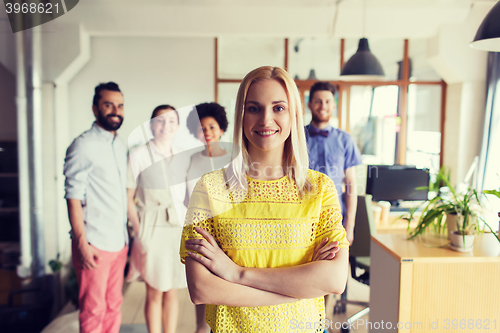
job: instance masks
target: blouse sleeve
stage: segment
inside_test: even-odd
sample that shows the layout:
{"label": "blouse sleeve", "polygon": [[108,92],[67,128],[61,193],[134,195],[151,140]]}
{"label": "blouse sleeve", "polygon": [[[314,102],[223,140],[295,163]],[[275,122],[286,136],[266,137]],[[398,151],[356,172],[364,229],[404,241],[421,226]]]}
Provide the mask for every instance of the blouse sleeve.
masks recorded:
{"label": "blouse sleeve", "polygon": [[349,244],[346,238],[346,233],[342,223],[342,217],[337,190],[336,190],[334,182],[326,176],[324,176],[321,182],[321,199],[322,197],[321,209],[318,228],[316,230],[316,243],[320,242],[325,237],[329,237],[329,243],[339,241],[339,248],[348,248]]}
{"label": "blouse sleeve", "polygon": [[215,237],[214,228],[214,221],[211,209],[210,209],[208,193],[206,185],[204,182],[204,176],[197,183],[190,199],[182,234],[181,239],[180,254],[181,262],[185,264],[185,259],[188,255],[188,251],[185,246],[186,239],[200,239],[204,237],[194,230],[195,226],[204,229]]}

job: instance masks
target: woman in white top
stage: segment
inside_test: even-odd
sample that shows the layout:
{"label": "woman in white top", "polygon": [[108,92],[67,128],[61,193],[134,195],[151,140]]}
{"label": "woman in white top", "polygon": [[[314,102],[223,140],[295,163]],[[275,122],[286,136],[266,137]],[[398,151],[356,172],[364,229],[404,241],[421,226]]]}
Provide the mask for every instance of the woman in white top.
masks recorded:
{"label": "woman in white top", "polygon": [[182,226],[186,210],[184,203],[186,188],[185,182],[175,181],[185,179],[188,164],[174,155],[176,153],[172,146],[173,139],[179,127],[179,117],[177,111],[169,105],[161,105],[153,110],[150,125],[154,138],[144,145],[131,149],[129,156],[129,167],[127,188],[128,204],[128,215],[136,235],[131,252],[130,265],[127,281],[133,280],[140,275],[146,283],[147,291],[145,315],[149,333],[161,333],[162,325],[164,333],[176,332],[179,309],[176,289],[187,287],[184,265],[180,263],[178,256]]}
{"label": "woman in white top", "polygon": [[203,103],[197,105],[189,114],[187,120],[187,126],[191,134],[193,135],[205,145],[205,150],[192,155],[190,165],[187,174],[187,183],[188,199],[191,195],[192,191],[200,177],[204,174],[227,166],[231,159],[231,155],[229,151],[233,144],[219,142],[221,137],[227,129],[228,123],[224,107],[216,103]]}
{"label": "woman in white top", "polygon": [[[197,182],[204,174],[227,166],[231,160],[231,153],[227,150],[231,149],[232,144],[219,142],[220,138],[227,129],[228,123],[224,107],[216,103],[203,103],[195,106],[188,116],[187,121],[187,126],[191,134],[193,135],[205,145],[205,149],[192,155],[190,165],[187,174],[187,198],[189,199]],[[196,305],[196,310],[197,324],[196,333],[206,333],[210,331],[209,325],[205,322],[205,305]]]}

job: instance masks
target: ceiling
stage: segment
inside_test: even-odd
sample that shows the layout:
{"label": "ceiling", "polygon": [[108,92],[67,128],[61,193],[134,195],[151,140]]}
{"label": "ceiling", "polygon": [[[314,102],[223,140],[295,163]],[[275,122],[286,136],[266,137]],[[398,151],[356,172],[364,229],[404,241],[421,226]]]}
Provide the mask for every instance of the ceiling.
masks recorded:
{"label": "ceiling", "polygon": [[[359,37],[363,35],[369,37],[394,38],[422,38],[434,36],[441,25],[461,23],[465,21],[472,5],[473,0],[365,0],[271,0],[162,0],[87,0],[79,2],[75,8],[57,20],[59,24],[67,24],[81,23],[91,35],[187,36],[214,36],[235,35],[287,37],[312,36]],[[366,18],[363,20],[363,8],[366,8]],[[365,27],[363,34],[363,21]]]}
{"label": "ceiling", "polygon": [[[266,37],[289,38],[293,45],[301,38],[305,37],[319,49],[331,46],[331,40],[346,38],[346,57],[355,52],[358,38],[368,36],[373,51],[384,58],[384,53],[396,54],[398,58],[402,52],[401,43],[392,41],[406,39],[414,40],[435,37],[442,26],[464,25],[471,12],[472,6],[481,3],[493,3],[497,0],[365,0],[280,0],[85,0],[81,0],[75,8],[57,19],[43,25],[43,33],[56,35],[78,31],[79,25],[91,36],[152,36],[175,37]],[[0,61],[14,73],[15,63],[13,50],[14,40],[5,12],[3,2],[0,2]],[[303,56],[307,49],[305,41],[301,53],[296,56]],[[397,45],[397,50],[390,49],[390,45]]]}

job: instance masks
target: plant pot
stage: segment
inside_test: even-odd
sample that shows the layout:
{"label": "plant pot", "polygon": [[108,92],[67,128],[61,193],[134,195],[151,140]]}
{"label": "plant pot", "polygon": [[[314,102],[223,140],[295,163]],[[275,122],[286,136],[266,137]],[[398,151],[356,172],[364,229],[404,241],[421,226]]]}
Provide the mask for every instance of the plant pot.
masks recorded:
{"label": "plant pot", "polygon": [[[463,228],[464,220],[464,216],[460,214],[456,214],[450,213],[452,214],[446,214],[446,223],[448,231],[448,237],[450,241],[451,239],[451,234],[456,231],[460,230]],[[466,223],[466,230],[471,227],[475,223],[474,220],[476,218],[469,215],[468,217],[468,221]]]}
{"label": "plant pot", "polygon": [[[500,255],[500,244],[496,237],[494,233],[488,232],[484,232],[484,233],[477,236],[481,238],[481,249],[485,254],[486,256],[497,257]],[[478,246],[479,248],[479,243]]]}
{"label": "plant pot", "polygon": [[450,234],[451,240],[450,248],[457,251],[464,252],[470,252],[473,248],[473,244],[475,239],[475,235],[463,235],[457,231],[455,231]]}

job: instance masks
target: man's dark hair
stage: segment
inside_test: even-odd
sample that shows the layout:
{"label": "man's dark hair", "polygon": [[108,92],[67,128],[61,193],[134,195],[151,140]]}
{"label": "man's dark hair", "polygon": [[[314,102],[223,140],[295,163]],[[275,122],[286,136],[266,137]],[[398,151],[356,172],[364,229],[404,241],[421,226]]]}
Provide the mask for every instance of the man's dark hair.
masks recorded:
{"label": "man's dark hair", "polygon": [[187,118],[187,126],[191,134],[197,137],[198,126],[199,126],[202,119],[206,117],[213,117],[217,122],[221,130],[226,131],[228,126],[228,122],[225,111],[224,107],[216,103],[203,103],[195,106],[195,108],[190,113]]}
{"label": "man's dark hair", "polygon": [[317,82],[311,87],[309,95],[309,101],[312,101],[315,92],[320,91],[328,91],[332,92],[333,96],[335,97],[337,90],[336,86],[332,84],[329,82],[324,82],[320,81],[318,82]]}
{"label": "man's dark hair", "polygon": [[103,90],[107,90],[119,92],[121,93],[121,91],[116,83],[112,82],[107,82],[109,83],[102,83],[95,87],[95,93],[93,99],[93,105],[97,107],[98,105],[98,101],[100,100],[101,96],[100,92]]}

